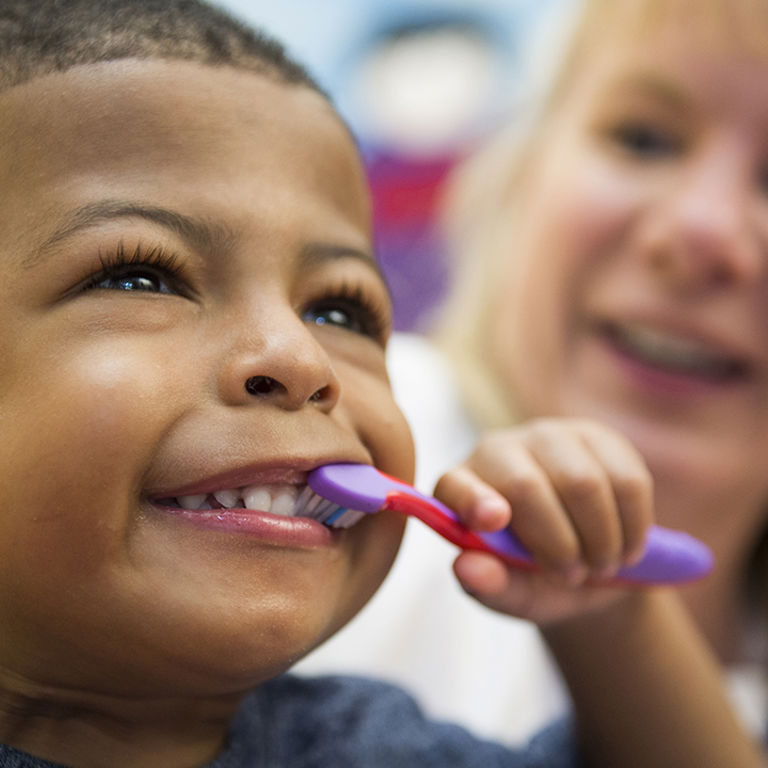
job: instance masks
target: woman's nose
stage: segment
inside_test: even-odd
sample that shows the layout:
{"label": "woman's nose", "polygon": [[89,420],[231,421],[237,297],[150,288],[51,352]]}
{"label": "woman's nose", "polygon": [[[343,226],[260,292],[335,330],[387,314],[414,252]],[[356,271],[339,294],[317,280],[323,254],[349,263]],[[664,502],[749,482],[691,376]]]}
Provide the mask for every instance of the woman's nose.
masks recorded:
{"label": "woman's nose", "polygon": [[312,334],[308,326],[290,310],[279,313],[270,313],[269,321],[261,321],[238,335],[236,341],[228,352],[218,374],[220,395],[228,404],[239,405],[268,402],[286,410],[297,410],[307,405],[329,412],[339,400],[340,385],[327,352]]}
{"label": "woman's nose", "polygon": [[659,203],[647,232],[646,252],[651,265],[658,275],[676,289],[686,291],[750,282],[762,275],[765,259],[755,221],[755,196],[760,194],[748,169],[724,152],[690,165]]}

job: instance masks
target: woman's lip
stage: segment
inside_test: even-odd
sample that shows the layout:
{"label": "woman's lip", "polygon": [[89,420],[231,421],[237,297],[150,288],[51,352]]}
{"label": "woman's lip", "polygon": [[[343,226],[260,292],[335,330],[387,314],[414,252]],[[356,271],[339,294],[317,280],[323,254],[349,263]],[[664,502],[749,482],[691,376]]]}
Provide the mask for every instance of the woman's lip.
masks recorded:
{"label": "woman's lip", "polygon": [[691,369],[677,368],[653,362],[624,344],[614,334],[608,333],[604,328],[596,334],[599,343],[631,378],[637,384],[658,396],[690,396],[700,392],[726,391],[735,386],[741,386],[750,381],[755,370],[742,360],[735,361],[732,369],[716,373]]}
{"label": "woman's lip", "polygon": [[589,323],[598,334],[607,336],[611,331],[626,329],[640,329],[682,340],[709,349],[713,355],[741,361],[745,367],[756,368],[758,361],[762,359],[762,350],[753,346],[749,348],[744,344],[754,337],[747,333],[737,337],[733,332],[727,337],[703,323],[692,322],[690,318],[682,318],[677,315],[670,317],[665,312],[634,312],[630,310],[618,315],[598,315]]}
{"label": "woman's lip", "polygon": [[199,528],[233,534],[245,534],[265,541],[288,546],[310,547],[329,546],[335,543],[341,530],[332,529],[310,518],[275,515],[270,513],[239,508],[207,510],[190,510],[153,503],[152,505],[156,510],[172,519],[176,519]]}

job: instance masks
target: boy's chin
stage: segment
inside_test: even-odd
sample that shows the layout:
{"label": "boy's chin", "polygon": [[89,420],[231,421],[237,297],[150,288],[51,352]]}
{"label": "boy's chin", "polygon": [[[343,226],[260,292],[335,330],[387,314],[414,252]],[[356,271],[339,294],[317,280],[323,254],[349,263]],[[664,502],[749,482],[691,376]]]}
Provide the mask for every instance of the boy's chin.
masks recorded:
{"label": "boy's chin", "polygon": [[[238,620],[209,617],[212,621],[197,621],[160,639],[161,645],[143,670],[135,670],[125,678],[125,686],[148,686],[142,691],[126,691],[126,693],[163,697],[203,697],[245,693],[250,689],[289,670],[296,663],[344,626],[362,607],[367,600],[367,595],[365,599],[340,606],[332,611],[318,610],[316,605],[295,605],[286,611],[284,605],[262,613],[258,622],[249,623],[245,615]],[[129,660],[125,670],[132,666]]]}

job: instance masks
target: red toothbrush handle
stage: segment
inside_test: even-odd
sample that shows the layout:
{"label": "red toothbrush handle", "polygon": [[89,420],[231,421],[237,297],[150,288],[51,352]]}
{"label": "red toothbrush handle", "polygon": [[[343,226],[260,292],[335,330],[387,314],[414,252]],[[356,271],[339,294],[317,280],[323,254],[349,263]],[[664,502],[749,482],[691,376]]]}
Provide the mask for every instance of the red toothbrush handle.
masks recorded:
{"label": "red toothbrush handle", "polygon": [[505,531],[490,533],[476,533],[464,526],[447,507],[439,506],[435,499],[423,499],[413,493],[404,493],[396,490],[388,493],[386,499],[386,508],[398,512],[416,517],[447,540],[465,550],[470,550],[488,552],[519,568],[531,569],[535,568],[529,554]]}

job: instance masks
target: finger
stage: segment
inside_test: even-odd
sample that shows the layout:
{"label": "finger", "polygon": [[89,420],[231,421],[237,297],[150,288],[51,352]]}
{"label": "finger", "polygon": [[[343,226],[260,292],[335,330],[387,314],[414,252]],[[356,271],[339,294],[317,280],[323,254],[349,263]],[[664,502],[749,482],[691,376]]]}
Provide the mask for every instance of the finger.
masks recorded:
{"label": "finger", "polygon": [[484,440],[467,463],[484,481],[499,491],[509,502],[512,512],[511,528],[536,562],[545,570],[555,570],[565,573],[570,581],[579,582],[587,575],[581,561],[580,543],[575,531],[547,474],[520,441],[500,438]]}
{"label": "finger", "polygon": [[623,547],[623,532],[616,501],[609,476],[593,452],[584,443],[581,434],[556,422],[539,422],[531,429],[528,439],[531,453],[544,469],[568,514],[579,540],[583,559],[597,578],[611,578],[622,563]]}
{"label": "finger", "polygon": [[607,473],[612,489],[622,530],[623,542],[623,559],[626,564],[635,564],[644,554],[646,536],[654,518],[653,503],[653,484],[651,474],[639,453],[623,436],[594,424],[587,424],[582,431],[584,441]]}
{"label": "finger", "polygon": [[508,586],[508,567],[500,560],[492,555],[482,552],[468,551],[457,557],[454,563],[454,571],[464,589],[471,595],[489,600],[503,594]]}
{"label": "finger", "polygon": [[500,561],[485,553],[473,552],[464,552],[454,562],[454,572],[465,591],[484,605],[493,610],[537,623],[541,628],[607,605],[622,595],[622,591],[606,588],[566,587],[553,581],[544,574],[507,568]]}
{"label": "finger", "polygon": [[486,531],[494,531],[505,527],[509,524],[511,512],[509,503],[497,490],[477,476],[475,472],[465,466],[460,466],[446,473],[439,479],[434,492],[435,497],[452,509],[466,526],[475,530]]}

